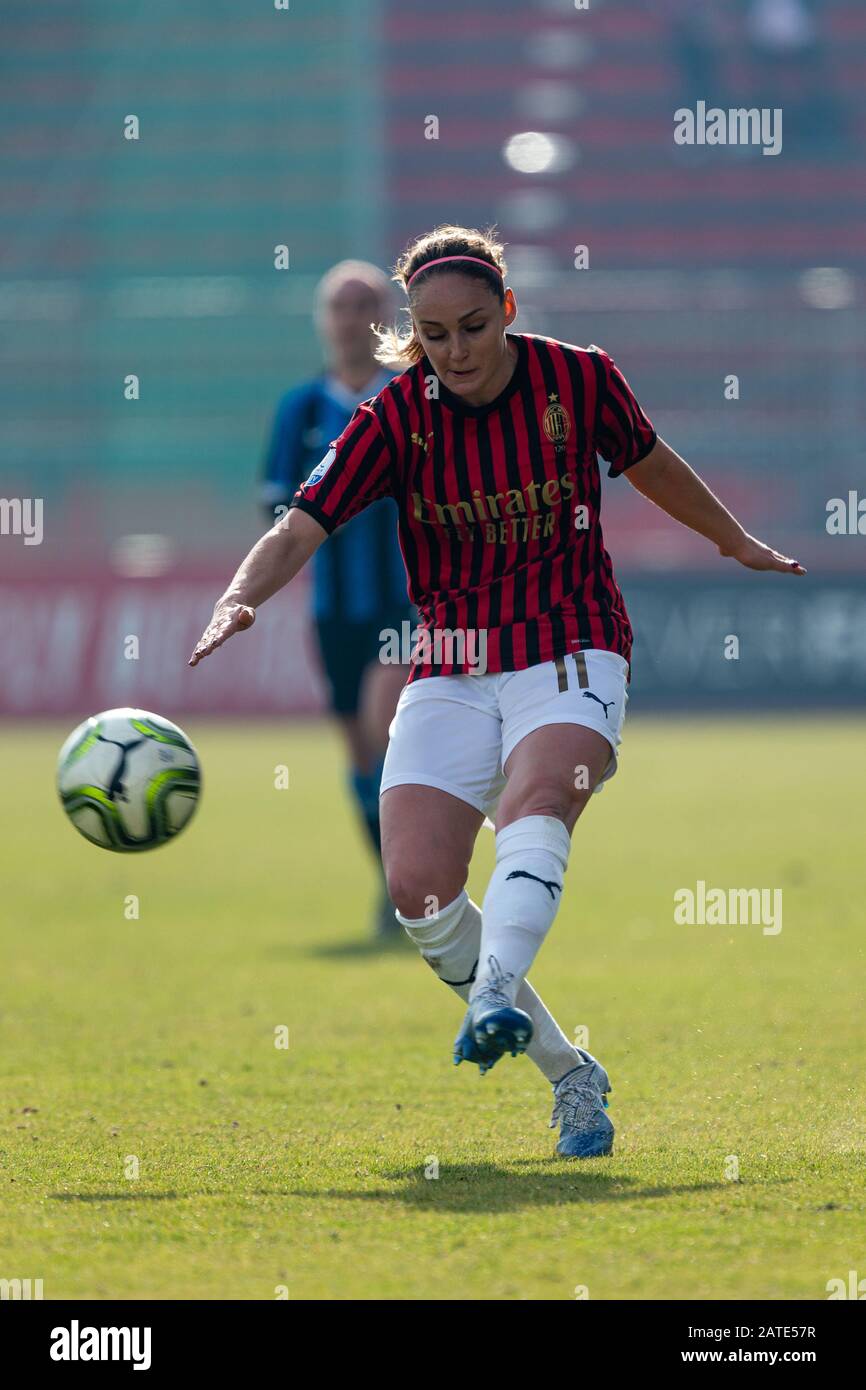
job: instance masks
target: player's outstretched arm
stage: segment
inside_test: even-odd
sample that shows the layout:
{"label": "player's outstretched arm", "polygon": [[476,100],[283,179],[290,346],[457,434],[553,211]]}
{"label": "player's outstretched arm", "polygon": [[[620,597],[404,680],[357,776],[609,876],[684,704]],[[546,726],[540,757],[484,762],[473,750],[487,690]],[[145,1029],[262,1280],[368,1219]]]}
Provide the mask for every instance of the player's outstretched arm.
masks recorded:
{"label": "player's outstretched arm", "polygon": [[293,508],[268,532],[256,544],[246,557],[223,596],[216,603],[212,619],[195,648],[188,664],[194,666],[234,634],[251,626],[255,620],[256,608],[285,585],[299,572],[321,543],[327,538],[328,532],[306,512]]}
{"label": "player's outstretched arm", "polygon": [[757,570],[771,570],[801,575],[807,572],[797,561],[778,552],[749,535],[687,463],[660,438],[648,456],[627,470],[626,476],[636,489],[675,519],[715,543],[723,556],[732,557],[745,566]]}

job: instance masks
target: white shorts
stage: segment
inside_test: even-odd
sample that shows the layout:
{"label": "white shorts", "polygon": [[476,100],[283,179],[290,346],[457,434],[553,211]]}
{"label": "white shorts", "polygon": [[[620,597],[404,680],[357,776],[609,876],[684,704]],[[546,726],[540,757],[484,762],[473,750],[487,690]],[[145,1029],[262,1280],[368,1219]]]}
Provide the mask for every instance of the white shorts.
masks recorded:
{"label": "white shorts", "polygon": [[612,755],[595,791],[614,776],[627,699],[627,661],[619,654],[597,648],[575,653],[519,671],[492,674],[436,676],[418,679],[403,688],[389,732],[390,736],[381,783],[381,792],[399,784],[419,784],[438,788],[470,804],[490,818],[505,786],[504,765],[519,742],[534,730],[550,724],[571,723],[595,730],[609,741]]}

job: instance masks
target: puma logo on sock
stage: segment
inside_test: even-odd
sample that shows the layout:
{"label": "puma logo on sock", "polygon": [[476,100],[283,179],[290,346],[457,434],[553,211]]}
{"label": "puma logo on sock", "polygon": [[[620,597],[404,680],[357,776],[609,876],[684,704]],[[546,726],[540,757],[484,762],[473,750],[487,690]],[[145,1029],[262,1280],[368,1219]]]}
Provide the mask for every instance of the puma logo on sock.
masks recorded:
{"label": "puma logo on sock", "polygon": [[530,879],[539,883],[546,887],[550,893],[551,897],[555,902],[554,888],[561,893],[562,889],[560,884],[553,881],[544,880],[527,871],[519,870],[511,871],[507,876],[506,881],[520,877]]}

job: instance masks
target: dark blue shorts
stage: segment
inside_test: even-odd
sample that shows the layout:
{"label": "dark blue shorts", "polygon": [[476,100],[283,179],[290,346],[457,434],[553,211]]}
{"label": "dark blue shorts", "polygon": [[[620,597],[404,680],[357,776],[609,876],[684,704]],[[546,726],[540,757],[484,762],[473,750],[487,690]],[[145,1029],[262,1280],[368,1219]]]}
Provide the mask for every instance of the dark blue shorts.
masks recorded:
{"label": "dark blue shorts", "polygon": [[330,689],[330,704],[333,712],[340,715],[351,715],[357,713],[362,680],[367,667],[378,660],[381,647],[380,631],[392,628],[400,633],[402,621],[409,621],[411,629],[415,627],[418,619],[413,609],[406,608],[397,612],[384,613],[365,622],[349,621],[339,618],[315,618],[315,625],[322,662]]}

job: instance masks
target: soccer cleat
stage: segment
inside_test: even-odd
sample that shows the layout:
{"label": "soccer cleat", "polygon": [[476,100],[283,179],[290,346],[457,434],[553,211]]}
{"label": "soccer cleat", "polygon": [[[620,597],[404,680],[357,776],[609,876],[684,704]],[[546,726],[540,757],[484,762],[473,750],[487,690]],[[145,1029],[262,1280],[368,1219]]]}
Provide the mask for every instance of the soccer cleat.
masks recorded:
{"label": "soccer cleat", "polygon": [[502,1054],[502,1051],[492,1050],[479,1046],[475,1039],[472,1023],[473,1012],[471,1006],[465,1016],[459,1033],[454,1044],[453,1063],[458,1066],[462,1061],[469,1061],[478,1064],[481,1076],[492,1067]]}
{"label": "soccer cleat", "polygon": [[588,1060],[571,1070],[554,1085],[554,1106],[549,1128],[560,1126],[560,1137],[555,1149],[559,1155],[569,1158],[587,1158],[612,1154],[614,1127],[606,1114],[607,1104],[605,1093],[611,1089],[606,1071],[589,1053],[582,1053]]}
{"label": "soccer cleat", "polygon": [[482,987],[471,1002],[454,1045],[453,1064],[458,1065],[464,1060],[476,1063],[482,1076],[508,1051],[513,1057],[525,1052],[533,1034],[533,1023],[528,1014],[512,1005],[505,988],[512,977],[502,973],[494,957],[490,957],[489,962],[493,970],[491,980]]}

